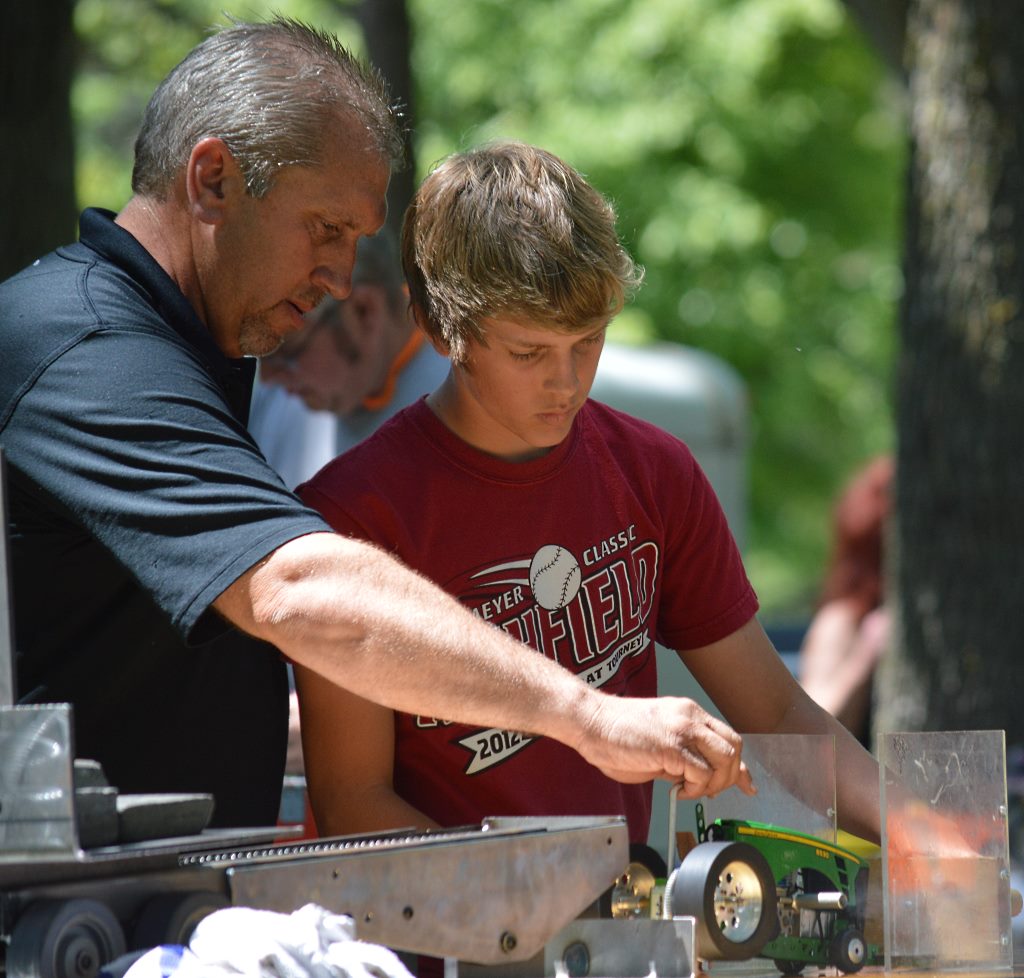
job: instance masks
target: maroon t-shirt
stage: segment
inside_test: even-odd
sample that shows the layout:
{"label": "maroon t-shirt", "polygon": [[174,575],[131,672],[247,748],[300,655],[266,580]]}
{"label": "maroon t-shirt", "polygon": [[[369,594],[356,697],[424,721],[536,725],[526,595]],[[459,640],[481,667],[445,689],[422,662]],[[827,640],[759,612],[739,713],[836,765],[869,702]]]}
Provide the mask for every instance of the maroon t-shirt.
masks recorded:
{"label": "maroon t-shirt", "polygon": [[[719,503],[687,446],[660,428],[588,400],[565,441],[542,458],[515,464],[478,452],[449,431],[422,400],[397,415],[368,439],[322,469],[298,494],[340,532],[375,542],[442,586],[475,613],[606,692],[631,697],[656,696],[655,640],[672,649],[696,649],[732,634],[757,613],[757,602]],[[652,785],[623,785],[607,778],[568,747],[549,739],[447,722],[444,718],[396,714],[394,784],[399,795],[442,825],[473,824],[490,815],[626,815],[633,841],[647,841]]]}

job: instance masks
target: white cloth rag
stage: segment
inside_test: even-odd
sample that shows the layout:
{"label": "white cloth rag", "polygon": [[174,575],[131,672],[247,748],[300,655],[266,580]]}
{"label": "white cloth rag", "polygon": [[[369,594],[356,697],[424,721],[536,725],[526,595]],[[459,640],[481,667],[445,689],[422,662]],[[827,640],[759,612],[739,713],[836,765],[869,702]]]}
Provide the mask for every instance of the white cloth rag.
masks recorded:
{"label": "white cloth rag", "polygon": [[400,960],[390,949],[356,939],[352,917],[331,914],[315,904],[308,904],[291,914],[237,907],[216,911],[198,923],[187,948],[158,947],[136,960],[124,974],[124,978],[226,978],[231,975],[252,978],[413,978]]}

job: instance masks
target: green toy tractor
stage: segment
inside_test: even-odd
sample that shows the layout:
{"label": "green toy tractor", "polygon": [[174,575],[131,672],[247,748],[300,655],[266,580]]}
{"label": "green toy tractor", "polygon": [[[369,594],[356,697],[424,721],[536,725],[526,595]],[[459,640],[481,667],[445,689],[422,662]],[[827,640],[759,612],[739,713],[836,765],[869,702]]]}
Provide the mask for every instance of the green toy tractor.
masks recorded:
{"label": "green toy tractor", "polygon": [[703,806],[697,805],[697,844],[666,880],[665,916],[693,916],[696,920],[696,945],[700,956],[707,959],[741,960],[756,957],[769,957],[784,976],[798,976],[807,965],[832,966],[849,975],[880,956],[877,948],[866,944],[864,912],[867,898],[868,866],[862,858],[834,844],[781,826],[743,820],[719,819],[705,826]]}

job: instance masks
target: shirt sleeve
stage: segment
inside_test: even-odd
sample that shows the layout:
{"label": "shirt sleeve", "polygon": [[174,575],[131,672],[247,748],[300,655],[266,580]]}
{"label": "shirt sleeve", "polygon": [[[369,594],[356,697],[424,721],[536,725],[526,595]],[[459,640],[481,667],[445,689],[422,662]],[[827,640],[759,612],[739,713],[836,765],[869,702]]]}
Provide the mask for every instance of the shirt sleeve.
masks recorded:
{"label": "shirt sleeve", "polygon": [[317,514],[303,506],[268,465],[229,406],[222,390],[196,353],[145,330],[109,329],[90,334],[53,361],[21,396],[4,438],[9,458],[47,497],[58,531],[78,526],[111,552],[186,636],[215,599],[241,574],[291,538],[330,529]]}
{"label": "shirt sleeve", "polygon": [[658,639],[669,648],[679,650],[698,648],[727,637],[752,619],[758,610],[757,596],[746,574],[741,556],[721,505],[707,477],[687,448],[681,445],[679,450],[663,455],[669,466],[657,475],[657,491],[665,494],[658,509],[666,515],[666,548]]}

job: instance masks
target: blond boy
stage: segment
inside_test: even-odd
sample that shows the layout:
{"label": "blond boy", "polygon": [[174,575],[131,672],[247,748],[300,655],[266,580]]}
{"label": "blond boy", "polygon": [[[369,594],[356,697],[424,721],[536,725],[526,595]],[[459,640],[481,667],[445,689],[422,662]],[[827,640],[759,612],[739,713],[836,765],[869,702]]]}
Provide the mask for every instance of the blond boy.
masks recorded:
{"label": "blond boy", "polygon": [[[617,239],[613,208],[577,172],[549,152],[519,143],[503,143],[451,156],[426,179],[406,215],[401,250],[415,316],[433,344],[452,359],[448,377],[435,391],[400,414],[364,443],[337,459],[298,491],[339,531],[377,543],[446,589],[477,614],[607,693],[636,698],[639,712],[656,692],[655,641],[675,649],[729,722],[745,732],[834,732],[859,784],[877,785],[874,761],[795,683],[756,621],[757,601],[713,490],[685,445],[660,429],[588,399],[609,322],[639,283],[640,273]],[[466,824],[488,815],[623,814],[634,842],[647,841],[652,785],[615,782],[553,740],[385,710],[300,671],[307,770],[318,825],[331,835],[396,827]],[[872,835],[878,819],[868,789],[844,796],[846,827]]]}

